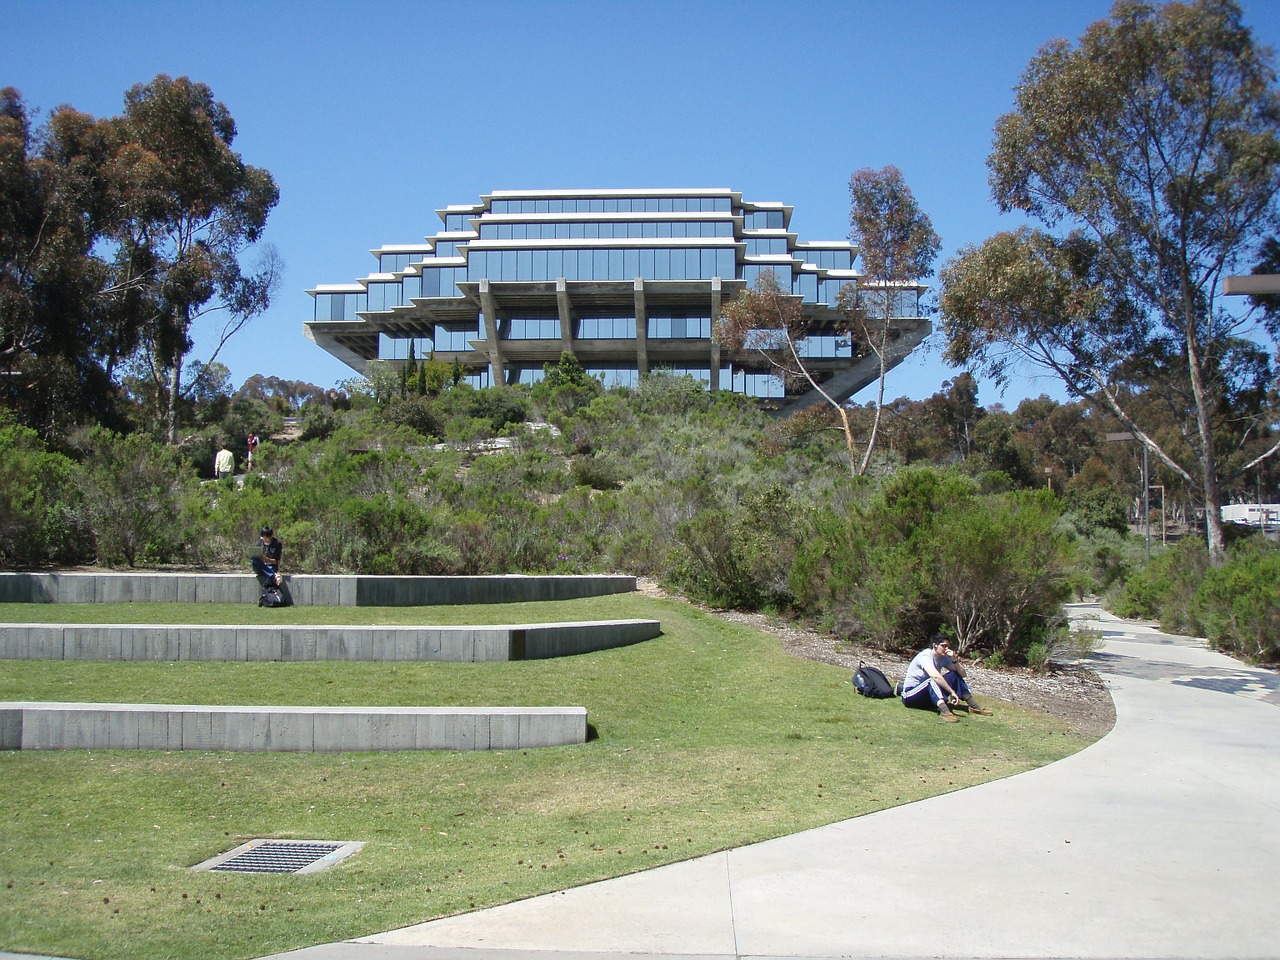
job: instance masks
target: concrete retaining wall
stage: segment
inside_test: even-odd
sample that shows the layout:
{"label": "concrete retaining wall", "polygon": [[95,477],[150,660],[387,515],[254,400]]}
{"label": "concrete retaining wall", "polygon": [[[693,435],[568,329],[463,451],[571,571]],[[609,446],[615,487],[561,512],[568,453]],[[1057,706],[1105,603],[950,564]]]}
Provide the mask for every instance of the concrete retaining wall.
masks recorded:
{"label": "concrete retaining wall", "polygon": [[104,624],[0,624],[0,659],[96,660],[117,661],[423,661],[476,662],[550,658],[622,646],[654,638],[662,632],[659,620],[621,620],[520,625],[403,627],[321,626],[232,626]]}
{"label": "concrete retaining wall", "polygon": [[[413,606],[563,600],[635,591],[636,579],[629,576],[485,576],[467,577],[331,576],[298,574],[285,577],[295,603],[310,606]],[[260,592],[256,578],[249,574],[170,573],[156,572],[66,572],[62,573],[0,572],[0,602],[63,603],[153,602],[256,604]]]}
{"label": "concrete retaining wall", "polygon": [[365,751],[522,749],[585,743],[587,735],[587,715],[584,707],[261,707],[237,706],[0,702],[0,749],[44,750],[59,749],[112,749],[313,752],[361,752]]}

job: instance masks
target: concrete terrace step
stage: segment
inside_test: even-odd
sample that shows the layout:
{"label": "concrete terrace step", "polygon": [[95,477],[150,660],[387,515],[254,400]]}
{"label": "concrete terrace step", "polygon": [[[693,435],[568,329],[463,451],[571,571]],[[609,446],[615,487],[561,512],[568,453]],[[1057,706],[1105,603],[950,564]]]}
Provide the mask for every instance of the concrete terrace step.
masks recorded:
{"label": "concrete terrace step", "polygon": [[585,743],[588,731],[585,707],[331,707],[239,706],[34,702],[0,702],[0,750],[112,749],[249,751],[256,752],[349,752],[423,750],[493,750],[524,749]]}
{"label": "concrete terrace step", "polygon": [[[415,606],[521,602],[576,599],[635,591],[635,577],[604,575],[388,576],[295,574],[284,577],[294,603],[310,606]],[[261,589],[252,574],[147,572],[0,572],[0,602],[63,603],[152,602],[213,603],[256,603]]]}
{"label": "concrete terrace step", "polygon": [[632,644],[657,637],[662,632],[659,620],[630,620],[477,626],[289,626],[0,623],[0,659],[132,661],[410,661],[479,662],[542,659],[577,654]]}

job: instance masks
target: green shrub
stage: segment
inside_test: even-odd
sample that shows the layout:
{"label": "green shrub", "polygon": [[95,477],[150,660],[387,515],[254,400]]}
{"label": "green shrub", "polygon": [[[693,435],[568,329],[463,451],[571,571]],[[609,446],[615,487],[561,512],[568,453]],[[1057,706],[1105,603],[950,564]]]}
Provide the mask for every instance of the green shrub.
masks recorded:
{"label": "green shrub", "polygon": [[1120,589],[1107,598],[1111,611],[1120,617],[1158,620],[1163,630],[1178,633],[1199,633],[1192,607],[1193,599],[1208,567],[1208,556],[1206,544],[1198,538],[1188,538],[1167,549],[1154,553],[1149,564],[1130,574]]}
{"label": "green shrub", "polygon": [[603,393],[604,389],[600,381],[587,374],[576,356],[568,352],[562,352],[557,364],[545,364],[543,379],[533,386],[531,393],[533,401],[546,419],[558,421],[571,416],[592,402]]}
{"label": "green shrub", "polygon": [[1193,610],[1208,639],[1215,647],[1256,662],[1275,662],[1280,659],[1280,551],[1256,537],[1243,542],[1233,549],[1227,563],[1220,568],[1207,570],[1193,600]]}
{"label": "green shrub", "polygon": [[570,465],[573,482],[577,485],[599,490],[615,490],[621,488],[624,477],[620,465],[611,458],[606,456],[597,455],[575,457]]}
{"label": "green shrub", "polygon": [[1068,538],[1055,529],[1061,514],[1060,502],[1048,491],[1020,491],[1000,496],[982,495],[976,481],[957,470],[909,466],[874,486],[861,485],[852,489],[853,499],[843,508],[834,503],[807,516],[803,529],[797,532],[788,584],[801,611],[832,624],[838,631],[892,649],[915,649],[925,637],[944,626],[956,636],[957,648],[981,653],[999,652],[1012,661],[1023,661],[1031,643],[1044,640],[1043,629],[1068,594],[1072,554]]}
{"label": "green shrub", "polygon": [[1001,497],[977,498],[943,507],[933,530],[933,543],[922,544],[930,566],[940,614],[953,632],[961,653],[972,647],[1001,651],[1008,657],[1032,660],[1032,646],[1041,645],[1035,658],[1046,661],[1049,651],[1043,637],[1045,623],[1054,617],[1070,592],[1069,575],[1073,554],[1066,537],[1055,529],[1060,515],[1060,504],[1051,492],[1041,491],[1017,491]]}
{"label": "green shrub", "polygon": [[1048,645],[1040,641],[1036,641],[1029,644],[1027,648],[1025,658],[1028,666],[1035,672],[1043,672],[1049,663],[1050,657]]}
{"label": "green shrub", "polygon": [[94,427],[83,442],[84,461],[77,478],[85,519],[93,530],[97,561],[106,565],[172,563],[186,558],[186,546],[200,534],[189,530],[181,523],[186,495],[196,484],[195,478],[183,468],[178,451],[158,444],[139,432],[124,437],[100,427]]}
{"label": "green shrub", "polygon": [[61,454],[49,452],[34,430],[22,426],[0,425],[0,563],[9,568],[35,566],[50,563],[78,563],[90,558],[92,549],[87,528],[76,520],[76,464]]}
{"label": "green shrub", "polygon": [[415,394],[387,403],[385,410],[385,416],[389,422],[408,427],[424,438],[435,441],[444,437],[444,422],[437,409],[436,403],[429,397]]}
{"label": "green shrub", "polygon": [[685,551],[672,572],[673,578],[689,596],[715,606],[729,608],[756,608],[760,603],[761,593],[751,573],[748,561],[742,550],[733,517],[725,510],[717,508],[704,511],[677,526],[676,538]]}

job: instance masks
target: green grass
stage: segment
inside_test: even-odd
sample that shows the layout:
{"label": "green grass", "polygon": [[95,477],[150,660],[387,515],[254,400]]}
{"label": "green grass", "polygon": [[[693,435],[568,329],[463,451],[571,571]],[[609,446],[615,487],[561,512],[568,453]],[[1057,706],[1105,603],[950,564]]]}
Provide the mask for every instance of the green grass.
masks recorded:
{"label": "green grass", "polygon": [[[11,621],[116,622],[479,623],[642,617],[662,620],[663,637],[633,646],[565,659],[497,664],[301,664],[0,662],[0,698],[189,703],[583,705],[598,736],[583,746],[526,751],[297,755],[116,751],[0,753],[0,949],[96,958],[250,957],[356,936],[569,887],[785,834],[1021,772],[1065,756],[1088,743],[1051,718],[1000,703],[995,716],[944,726],[931,714],[857,696],[844,670],[790,657],[764,632],[724,622],[679,602],[624,596],[563,603],[431,608],[293,608],[275,611],[208,605],[0,606],[0,618]],[[364,840],[364,851],[329,871],[305,877],[194,873],[188,867],[253,837]]]}

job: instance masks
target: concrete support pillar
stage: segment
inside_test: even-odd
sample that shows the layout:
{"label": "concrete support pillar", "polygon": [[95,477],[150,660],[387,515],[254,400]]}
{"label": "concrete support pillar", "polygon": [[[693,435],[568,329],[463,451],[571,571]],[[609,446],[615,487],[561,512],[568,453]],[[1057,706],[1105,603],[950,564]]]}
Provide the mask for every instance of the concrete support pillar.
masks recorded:
{"label": "concrete support pillar", "polygon": [[567,280],[562,277],[556,279],[556,295],[562,339],[562,352],[573,354],[573,330],[572,307],[567,288]]}
{"label": "concrete support pillar", "polygon": [[485,333],[488,345],[491,379],[494,385],[505,384],[505,369],[499,336],[498,308],[488,278],[482,278],[479,282],[479,291],[485,324]]}
{"label": "concrete support pillar", "polygon": [[649,373],[649,365],[647,351],[647,313],[644,282],[643,277],[635,277],[634,282],[634,308],[636,323],[636,335],[637,369],[641,375]]}
{"label": "concrete support pillar", "polygon": [[716,334],[719,325],[722,296],[721,278],[714,276],[711,280],[711,310],[710,314],[711,328],[710,371],[709,389],[714,392],[721,389],[720,382],[721,352],[720,344]]}

